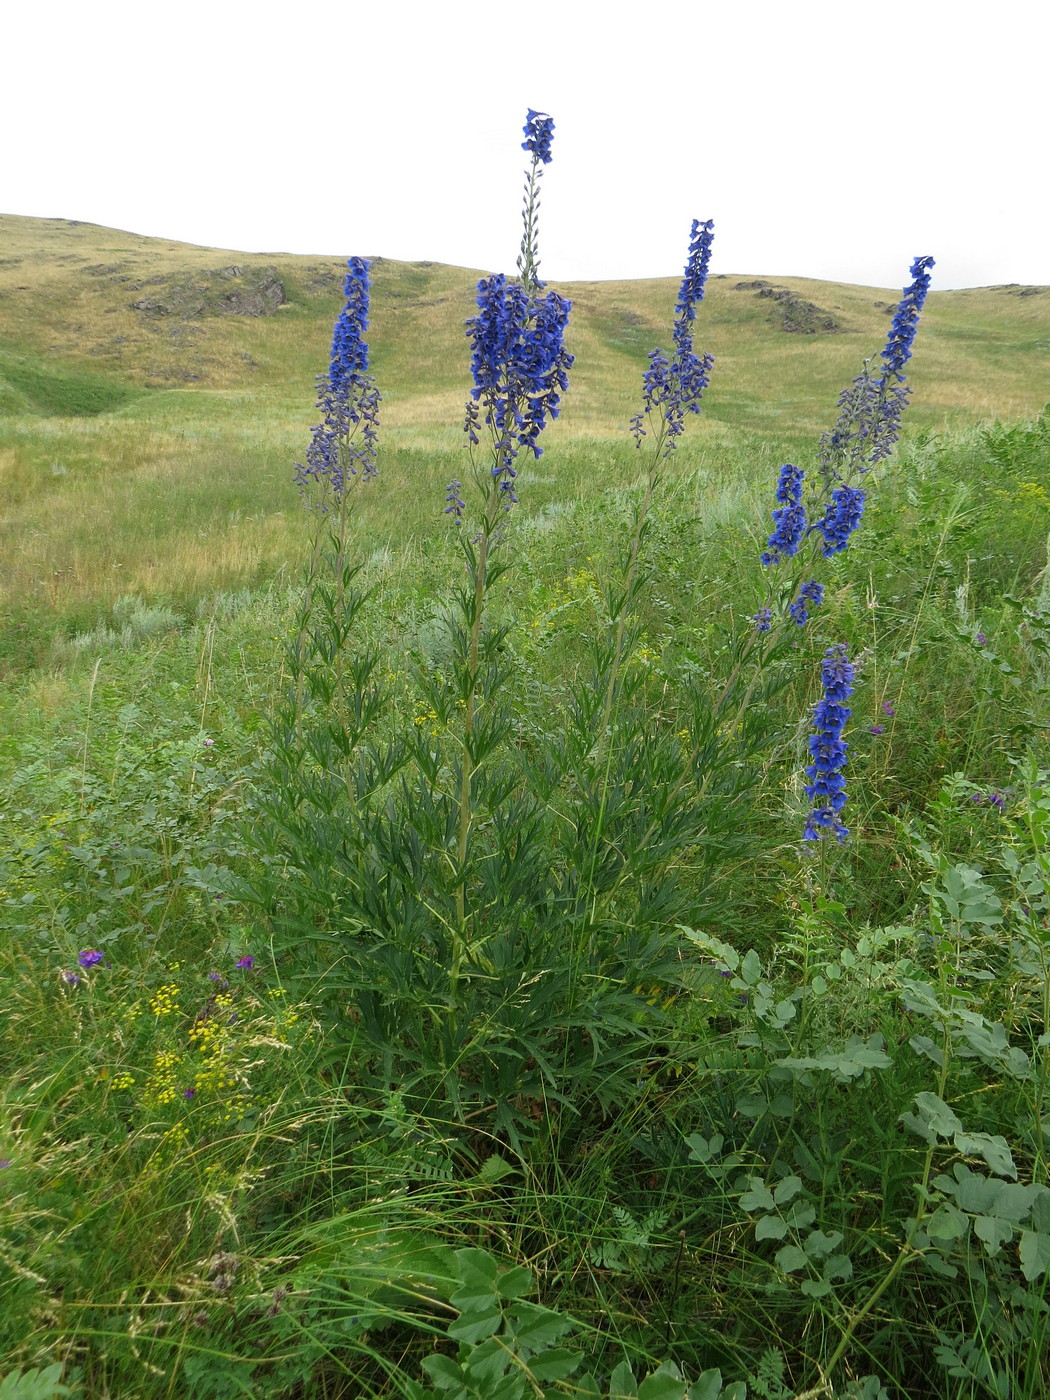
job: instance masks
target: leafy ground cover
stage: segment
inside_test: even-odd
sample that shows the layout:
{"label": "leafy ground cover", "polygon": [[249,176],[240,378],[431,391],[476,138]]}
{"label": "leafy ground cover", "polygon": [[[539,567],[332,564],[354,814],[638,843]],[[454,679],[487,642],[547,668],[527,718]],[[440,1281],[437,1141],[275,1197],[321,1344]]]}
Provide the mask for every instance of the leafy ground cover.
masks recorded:
{"label": "leafy ground cover", "polygon": [[[554,1397],[1041,1397],[1048,1390],[1050,784],[1046,748],[1050,615],[1050,423],[1037,396],[1043,298],[1009,289],[932,295],[915,353],[913,425],[879,475],[848,548],[818,560],[824,600],[802,627],[787,613],[797,594],[762,567],[779,464],[812,461],[841,387],[886,335],[882,294],[774,279],[712,278],[701,325],[717,360],[704,411],[671,458],[645,457],[627,433],[647,348],[668,340],[675,290],[661,283],[574,289],[576,367],[563,414],[514,481],[521,504],[458,528],[442,513],[447,481],[468,476],[460,427],[468,351],[447,349],[471,310],[473,274],[445,268],[377,266],[372,366],[386,395],[378,477],[317,523],[291,485],[310,432],[309,341],[324,346],[341,279],[327,263],[190,250],[62,222],[6,220],[4,377],[5,529],[13,542],[0,755],[0,954],[8,1028],[0,1068],[0,1346],[9,1397]],[[850,660],[847,842],[804,843],[808,741],[827,651],[844,645]],[[268,314],[229,312],[228,294],[272,300],[273,268],[286,300]],[[824,333],[782,329],[818,312],[844,325]]]}

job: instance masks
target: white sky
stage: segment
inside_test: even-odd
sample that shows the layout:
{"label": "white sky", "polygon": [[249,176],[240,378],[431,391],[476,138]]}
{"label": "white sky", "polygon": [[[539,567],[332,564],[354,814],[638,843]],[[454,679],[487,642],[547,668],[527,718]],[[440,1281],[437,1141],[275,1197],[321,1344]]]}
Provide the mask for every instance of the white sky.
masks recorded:
{"label": "white sky", "polygon": [[1050,7],[1042,0],[911,0],[876,7],[846,0],[647,0],[536,0],[520,9],[486,0],[314,0],[273,10],[245,0],[10,0],[2,25],[0,211],[62,217],[229,249],[424,259],[512,272],[520,235],[521,129],[528,106],[551,113],[556,123],[553,163],[545,170],[540,249],[543,275],[555,281],[676,275],[683,266],[691,217],[716,219],[713,272],[809,276],[893,288],[903,285],[913,255],[935,255],[934,288],[1015,282],[1050,283],[1047,67]]}

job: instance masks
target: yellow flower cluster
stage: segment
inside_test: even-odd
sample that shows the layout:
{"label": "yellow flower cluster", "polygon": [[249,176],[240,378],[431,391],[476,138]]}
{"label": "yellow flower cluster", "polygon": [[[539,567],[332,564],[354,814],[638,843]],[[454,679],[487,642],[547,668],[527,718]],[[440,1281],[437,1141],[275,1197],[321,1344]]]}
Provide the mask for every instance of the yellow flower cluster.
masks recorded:
{"label": "yellow flower cluster", "polygon": [[167,983],[158,988],[149,999],[150,1010],[158,1017],[168,1015],[178,1010],[179,987],[174,983]]}
{"label": "yellow flower cluster", "polygon": [[144,1088],[144,1098],[147,1103],[164,1104],[174,1102],[178,1092],[178,1072],[180,1057],[176,1051],[159,1051],[155,1054],[153,1071]]}

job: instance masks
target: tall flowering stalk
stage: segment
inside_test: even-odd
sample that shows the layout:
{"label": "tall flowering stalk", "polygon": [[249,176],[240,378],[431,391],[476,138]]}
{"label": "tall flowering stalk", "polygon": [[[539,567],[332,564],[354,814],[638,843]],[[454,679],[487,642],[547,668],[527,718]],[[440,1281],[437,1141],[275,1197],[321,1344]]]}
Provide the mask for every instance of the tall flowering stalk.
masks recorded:
{"label": "tall flowering stalk", "polygon": [[[322,514],[323,523],[316,532],[308,582],[302,603],[298,636],[291,660],[301,710],[305,686],[328,691],[328,702],[337,702],[344,721],[349,713],[345,682],[345,648],[353,622],[365,598],[353,585],[360,567],[349,564],[346,557],[349,514],[349,490],[355,481],[368,481],[377,475],[380,394],[370,368],[366,335],[369,311],[370,266],[367,260],[351,256],[344,284],[345,305],[334,323],[328,371],[318,377],[317,405],[322,420],[313,427],[305,462],[295,465],[295,479],[301,494],[314,496]],[[319,648],[331,666],[331,684],[308,661],[310,650]],[[348,722],[346,741],[357,726]]]}
{"label": "tall flowering stalk", "polygon": [[380,394],[368,366],[368,346],[365,337],[369,314],[370,263],[365,259],[350,257],[344,284],[345,305],[334,325],[328,373],[318,376],[317,406],[323,418],[313,429],[305,464],[296,464],[295,479],[302,493],[315,484],[341,505],[354,478],[366,480],[376,476]]}
{"label": "tall flowering stalk", "polygon": [[[452,977],[454,985],[466,950],[468,912],[466,890],[471,831],[474,823],[474,782],[494,731],[478,732],[479,705],[497,689],[493,676],[482,686],[486,592],[502,571],[492,560],[503,539],[506,512],[516,503],[517,460],[522,451],[542,456],[539,438],[548,421],[558,416],[573,359],[563,344],[572,304],[539,282],[537,253],[539,186],[543,166],[550,163],[554,124],[549,115],[528,110],[523,148],[533,156],[526,178],[522,241],[517,282],[500,273],[478,282],[476,315],[467,321],[473,383],[466,407],[464,428],[469,446],[472,475],[481,501],[481,520],[476,532],[464,530],[460,538],[467,580],[459,595],[460,624],[455,630],[459,700],[463,712],[462,753],[459,777],[455,851],[457,932]],[[456,479],[447,487],[445,513],[461,526],[467,507],[461,483]],[[478,451],[487,437],[487,453]]]}
{"label": "tall flowering stalk", "polygon": [[[760,562],[767,568],[797,554],[805,541],[812,538],[825,558],[845,550],[861,520],[866,502],[866,488],[856,483],[888,456],[899,437],[901,420],[910,392],[903,370],[911,354],[921,312],[929,290],[934,259],[926,256],[913,260],[910,285],[904,289],[878,366],[869,359],[858,376],[839,398],[839,416],[834,428],[822,436],[818,453],[818,483],[807,492],[804,472],[794,465],[783,466],[775,497],[781,508],[773,511],[774,528]],[[817,580],[812,579],[788,589],[788,614],[802,626],[810,614],[806,602],[816,605]],[[770,630],[772,610],[766,607],[755,618],[757,631]]]}
{"label": "tall flowering stalk", "polygon": [[[672,334],[674,350],[670,356],[660,349],[651,350],[643,377],[642,409],[631,419],[631,431],[638,449],[647,441],[649,453],[645,492],[636,510],[622,575],[607,592],[606,642],[600,652],[594,682],[605,693],[596,738],[604,769],[599,785],[600,798],[594,819],[589,858],[588,883],[596,891],[596,875],[605,829],[614,758],[614,715],[624,682],[625,662],[631,651],[631,621],[645,580],[640,567],[652,503],[660,482],[662,468],[676,448],[688,414],[697,414],[715,361],[709,353],[699,354],[694,349],[693,330],[698,308],[705,292],[714,237],[712,220],[692,220],[688,256],[677,300]],[[596,892],[589,917],[594,924],[598,911]]]}
{"label": "tall flowering stalk", "polygon": [[712,220],[702,221],[692,221],[688,259],[676,306],[673,331],[674,351],[670,357],[661,349],[650,350],[648,366],[643,375],[643,408],[631,419],[631,430],[638,448],[648,435],[654,446],[652,469],[673,451],[684,428],[686,413],[699,413],[702,394],[708,385],[714,361],[710,354],[697,355],[693,346],[693,328],[699,303],[704,296],[714,236]]}
{"label": "tall flowering stalk", "polygon": [[814,730],[808,742],[812,761],[805,769],[809,781],[804,790],[812,805],[804,827],[804,839],[814,841],[832,833],[840,843],[844,841],[849,831],[839,818],[847,800],[844,772],[849,745],[841,737],[852,710],[845,703],[852,694],[855,668],[849,661],[845,644],[839,644],[826,651],[821,670],[823,696],[813,707]]}

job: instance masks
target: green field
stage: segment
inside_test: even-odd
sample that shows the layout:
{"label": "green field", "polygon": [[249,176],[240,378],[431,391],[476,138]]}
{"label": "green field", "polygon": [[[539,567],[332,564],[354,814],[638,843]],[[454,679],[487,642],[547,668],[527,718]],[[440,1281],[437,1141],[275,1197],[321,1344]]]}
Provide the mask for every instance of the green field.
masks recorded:
{"label": "green field", "polygon": [[[670,343],[677,279],[570,285],[573,366],[563,412],[525,463],[481,618],[469,570],[473,524],[458,533],[442,511],[448,481],[470,477],[462,426],[477,271],[375,259],[369,341],[382,399],[378,480],[355,485],[345,539],[332,545],[295,488],[343,284],[338,260],[198,248],[63,220],[0,216],[0,766],[0,965],[7,1030],[0,1058],[0,1396],[5,1400],[437,1399],[1042,1400],[1050,1387],[1050,573],[1050,288],[1014,286],[930,293],[908,371],[912,397],[898,451],[871,475],[865,517],[846,551],[810,562],[826,597],[804,628],[782,617],[804,573],[761,567],[780,464],[812,466],[842,390],[881,347],[900,292],[716,269],[697,322],[696,344],[716,357],[702,412],[660,472],[629,437],[649,349]],[[848,738],[848,842],[802,843],[808,739],[826,651],[844,644],[856,668]]]}

